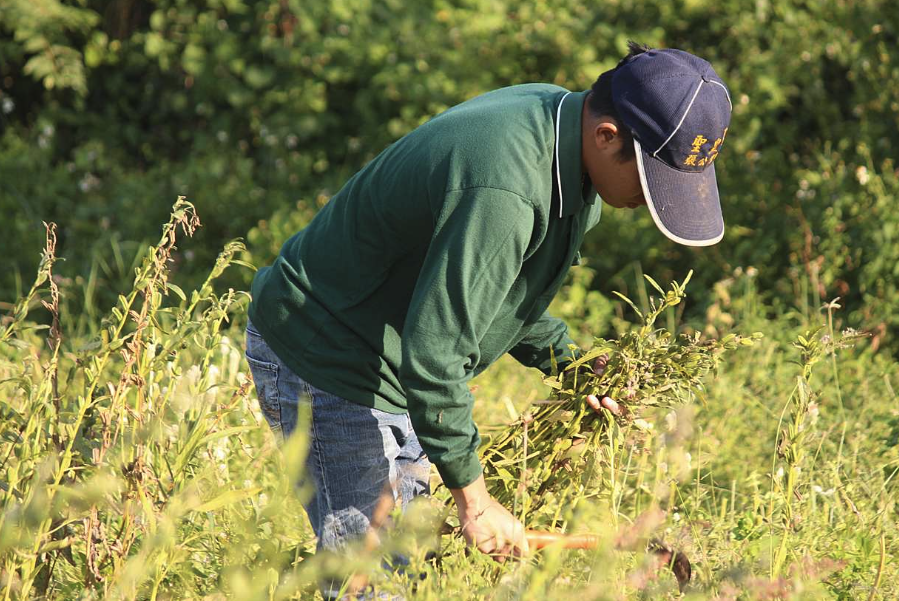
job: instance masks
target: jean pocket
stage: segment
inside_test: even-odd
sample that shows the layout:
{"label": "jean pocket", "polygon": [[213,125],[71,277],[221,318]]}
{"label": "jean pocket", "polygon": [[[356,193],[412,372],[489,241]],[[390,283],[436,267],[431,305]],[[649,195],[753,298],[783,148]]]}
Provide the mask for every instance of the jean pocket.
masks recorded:
{"label": "jean pocket", "polygon": [[263,337],[259,331],[248,318],[246,329],[247,334],[261,339]]}
{"label": "jean pocket", "polygon": [[260,407],[264,416],[270,427],[275,434],[280,434],[282,430],[280,397],[278,387],[279,368],[277,364],[260,360],[247,355],[246,358],[252,374]]}

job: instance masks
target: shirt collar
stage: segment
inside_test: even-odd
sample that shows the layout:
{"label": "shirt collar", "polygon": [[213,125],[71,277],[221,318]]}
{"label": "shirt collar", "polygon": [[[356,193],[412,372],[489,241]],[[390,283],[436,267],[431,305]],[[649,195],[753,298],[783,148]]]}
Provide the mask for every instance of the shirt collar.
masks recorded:
{"label": "shirt collar", "polygon": [[584,204],[594,205],[596,193],[588,176],[582,181],[581,140],[582,114],[584,103],[590,90],[580,92],[565,92],[561,97],[556,109],[554,124],[555,128],[554,160],[553,167],[553,198],[561,197],[561,201],[553,206],[554,214],[564,217],[574,215],[582,209]]}

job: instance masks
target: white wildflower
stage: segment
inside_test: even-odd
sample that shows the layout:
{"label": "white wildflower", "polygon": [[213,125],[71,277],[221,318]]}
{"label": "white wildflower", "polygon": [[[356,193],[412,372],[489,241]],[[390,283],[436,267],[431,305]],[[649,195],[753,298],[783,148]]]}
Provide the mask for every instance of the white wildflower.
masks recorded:
{"label": "white wildflower", "polygon": [[818,403],[813,402],[808,405],[808,414],[811,424],[816,423],[819,417],[820,413]]}
{"label": "white wildflower", "polygon": [[675,431],[677,424],[677,413],[672,410],[665,416],[665,420],[668,431],[671,432]]}
{"label": "white wildflower", "polygon": [[835,494],[835,488],[831,488],[826,490],[819,485],[813,485],[812,490],[816,493],[822,496],[829,497]]}
{"label": "white wildflower", "polygon": [[864,166],[860,166],[856,168],[855,174],[857,179],[861,185],[866,185],[870,179],[867,168]]}
{"label": "white wildflower", "polygon": [[227,356],[228,363],[227,364],[227,374],[234,374],[238,373],[242,356],[242,354],[236,349],[232,347]]}
{"label": "white wildflower", "polygon": [[214,458],[218,461],[223,464],[225,460],[228,456],[228,447],[226,439],[220,439],[219,443],[214,446],[212,450]]}
{"label": "white wildflower", "polygon": [[190,385],[195,385],[199,380],[201,374],[199,366],[195,364],[190,367],[186,375],[187,380]]}
{"label": "white wildflower", "polygon": [[101,180],[91,173],[87,172],[78,183],[78,187],[81,192],[86,193],[91,191],[99,187]]}
{"label": "white wildflower", "polygon": [[37,142],[39,147],[43,149],[49,147],[51,141],[55,132],[55,131],[52,125],[47,125],[42,128],[41,132],[38,137]]}

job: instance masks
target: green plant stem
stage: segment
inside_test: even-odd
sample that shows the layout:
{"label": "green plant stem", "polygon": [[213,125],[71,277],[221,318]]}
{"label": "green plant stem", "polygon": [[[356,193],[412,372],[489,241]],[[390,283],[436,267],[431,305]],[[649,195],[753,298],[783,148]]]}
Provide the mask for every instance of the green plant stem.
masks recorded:
{"label": "green plant stem", "polygon": [[[833,344],[831,351],[831,362],[834,380],[837,392],[837,397],[841,418],[844,422],[846,418],[842,394],[841,389],[836,357],[836,344]],[[833,323],[833,303],[827,303],[828,325],[829,334],[832,341],[836,341]]]}
{"label": "green plant stem", "polygon": [[880,585],[886,560],[885,533],[881,532],[879,544],[880,550],[880,558],[875,579],[868,597],[866,601],[873,601],[873,600]]}

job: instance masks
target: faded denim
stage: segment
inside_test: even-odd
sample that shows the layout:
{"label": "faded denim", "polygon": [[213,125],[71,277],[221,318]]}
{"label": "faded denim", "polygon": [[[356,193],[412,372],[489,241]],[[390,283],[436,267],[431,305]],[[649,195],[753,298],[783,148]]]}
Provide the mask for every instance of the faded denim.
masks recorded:
{"label": "faded denim", "polygon": [[408,414],[393,414],[356,404],[312,386],[283,365],[250,322],[246,332],[246,355],[254,380],[261,409],[272,431],[282,439],[287,439],[297,426],[298,412],[301,402],[311,405],[310,449],[306,461],[305,477],[313,479],[314,494],[305,507],[318,541],[318,550],[339,551],[366,533],[382,490],[390,483],[395,500],[404,508],[414,497],[429,494],[430,464],[417,439]]}

